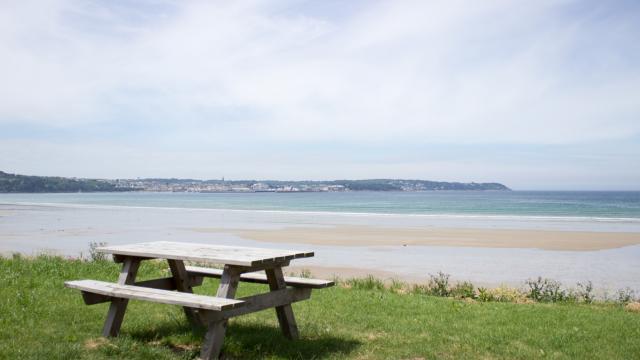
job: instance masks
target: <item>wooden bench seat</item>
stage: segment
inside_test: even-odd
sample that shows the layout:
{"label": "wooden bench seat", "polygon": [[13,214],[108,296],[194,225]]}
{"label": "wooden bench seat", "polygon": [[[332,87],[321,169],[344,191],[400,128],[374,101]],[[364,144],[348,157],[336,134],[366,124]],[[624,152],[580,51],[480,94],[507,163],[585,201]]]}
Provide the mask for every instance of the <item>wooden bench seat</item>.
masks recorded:
{"label": "wooden bench seat", "polygon": [[191,308],[215,311],[221,311],[236,308],[244,305],[244,301],[224,298],[200,295],[190,293],[165,290],[129,285],[121,285],[114,283],[92,280],[65,281],[66,287],[80,290],[86,292],[114,298],[132,299],[143,300],[160,303],[178,305]]}
{"label": "wooden bench seat", "polygon": [[[285,276],[284,279],[287,286],[302,288],[306,288],[317,289],[329,287],[334,285],[333,281],[318,279]],[[198,276],[205,277],[221,278],[223,271],[222,269],[218,269],[202,267],[186,266],[186,270],[189,275],[197,278]],[[268,284],[267,276],[263,273],[253,272],[251,273],[244,273],[240,275],[240,281]]]}

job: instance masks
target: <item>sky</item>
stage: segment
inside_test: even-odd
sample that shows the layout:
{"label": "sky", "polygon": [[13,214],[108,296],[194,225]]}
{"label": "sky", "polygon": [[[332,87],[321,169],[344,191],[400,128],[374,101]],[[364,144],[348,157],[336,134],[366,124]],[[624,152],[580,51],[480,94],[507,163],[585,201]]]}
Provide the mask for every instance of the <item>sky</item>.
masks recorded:
{"label": "sky", "polygon": [[550,190],[640,190],[640,4],[636,1],[356,1],[115,1],[24,0],[0,2],[0,170],[11,173],[102,178],[156,177],[301,180],[399,178],[451,181],[500,182],[514,189]]}

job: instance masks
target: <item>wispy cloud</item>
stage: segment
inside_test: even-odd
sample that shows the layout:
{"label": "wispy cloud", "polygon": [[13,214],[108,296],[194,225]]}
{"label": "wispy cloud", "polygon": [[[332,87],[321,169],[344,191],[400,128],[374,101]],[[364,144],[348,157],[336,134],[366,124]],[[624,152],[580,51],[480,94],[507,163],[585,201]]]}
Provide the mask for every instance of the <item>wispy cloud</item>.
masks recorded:
{"label": "wispy cloud", "polygon": [[[351,3],[347,9],[337,2],[212,1],[174,2],[83,2],[55,1],[4,2],[0,7],[0,125],[26,124],[59,129],[120,129],[146,146],[155,142],[166,152],[173,146],[199,147],[202,154],[259,142],[296,144],[330,142],[364,144],[484,144],[561,145],[608,141],[633,141],[640,133],[640,46],[636,40],[640,29],[640,10],[633,2],[515,1],[400,1]],[[104,141],[137,147],[113,134]]]}

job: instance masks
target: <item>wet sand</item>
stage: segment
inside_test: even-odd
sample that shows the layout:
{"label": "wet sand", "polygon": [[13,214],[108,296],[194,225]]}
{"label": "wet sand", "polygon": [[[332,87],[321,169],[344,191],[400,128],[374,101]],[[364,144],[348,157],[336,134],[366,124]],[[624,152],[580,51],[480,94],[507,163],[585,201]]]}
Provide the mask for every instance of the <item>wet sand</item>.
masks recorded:
{"label": "wet sand", "polygon": [[280,229],[235,229],[213,228],[193,228],[189,230],[207,233],[228,233],[245,239],[273,243],[286,243],[337,246],[436,246],[490,248],[524,248],[563,251],[589,251],[611,249],[640,244],[640,233],[605,232],[554,231],[536,230],[490,229],[436,228],[393,228],[370,226],[335,226],[333,227],[288,227]]}

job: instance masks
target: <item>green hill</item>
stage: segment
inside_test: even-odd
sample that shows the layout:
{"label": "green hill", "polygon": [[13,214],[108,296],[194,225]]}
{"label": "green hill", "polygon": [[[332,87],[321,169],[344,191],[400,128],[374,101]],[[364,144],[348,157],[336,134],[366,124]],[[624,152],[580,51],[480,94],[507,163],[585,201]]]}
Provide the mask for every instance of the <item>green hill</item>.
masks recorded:
{"label": "green hill", "polygon": [[88,192],[111,191],[120,191],[116,186],[103,180],[87,179],[79,179],[59,177],[28,176],[24,175],[11,174],[0,171],[0,193],[40,193],[63,192]]}

